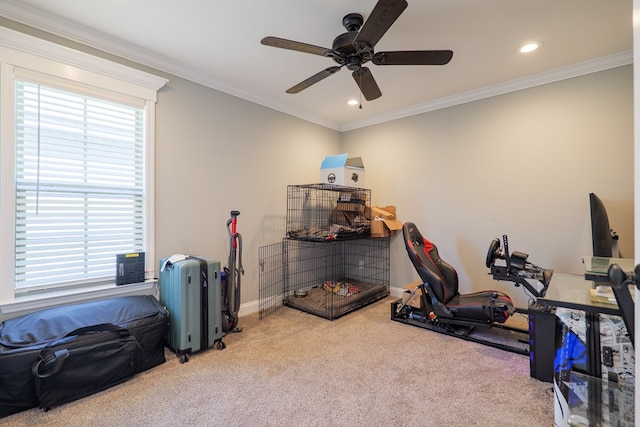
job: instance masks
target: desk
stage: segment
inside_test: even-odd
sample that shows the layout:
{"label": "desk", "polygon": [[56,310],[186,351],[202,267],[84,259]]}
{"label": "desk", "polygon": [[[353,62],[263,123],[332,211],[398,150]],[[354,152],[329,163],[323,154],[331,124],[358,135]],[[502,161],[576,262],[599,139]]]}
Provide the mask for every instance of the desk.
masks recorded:
{"label": "desk", "polygon": [[[563,332],[572,331],[585,345],[588,351],[585,363],[574,365],[586,374],[600,378],[605,373],[622,370],[622,366],[613,366],[610,359],[612,349],[619,351],[623,342],[631,345],[631,339],[620,309],[614,304],[608,304],[592,301],[590,290],[595,287],[595,282],[586,280],[580,275],[575,275],[556,273],[552,278],[550,285],[545,297],[537,300],[538,305],[556,307],[556,315],[565,331],[560,330],[556,335],[556,350],[562,346]],[[602,345],[606,346],[605,351],[606,361],[602,360]],[[607,342],[601,342],[605,337]]]}
{"label": "desk", "polygon": [[[552,278],[549,288],[544,298],[538,298],[537,303],[542,306],[555,307],[559,328],[556,334],[556,353],[554,365],[554,387],[556,391],[556,426],[568,425],[570,415],[566,408],[570,406],[573,391],[568,386],[576,376],[581,374],[600,381],[599,386],[604,387],[614,383],[626,386],[633,383],[634,373],[634,353],[632,344],[618,306],[591,301],[590,290],[595,287],[595,281],[585,280],[583,275],[572,275],[556,273]],[[600,414],[592,404],[588,416],[598,418]],[[607,394],[606,390],[599,391],[601,397]]]}
{"label": "desk", "polygon": [[[595,281],[603,285],[609,285],[608,272],[610,266],[616,264],[624,271],[628,273],[634,271],[635,261],[632,259],[592,257],[584,257],[583,262],[586,268],[585,278]],[[635,322],[634,317],[635,317],[634,300],[635,293],[632,286],[623,288],[613,288],[613,292],[626,326],[632,341],[634,340],[635,333],[634,326]]]}
{"label": "desk", "polygon": [[[598,303],[594,306],[590,298],[590,289],[595,287],[594,282],[586,281],[583,276],[558,273],[554,273],[544,297],[539,297],[529,310],[530,338],[530,369],[532,377],[549,382],[553,382],[554,374],[554,359],[561,333],[556,325],[558,318],[570,317],[571,313],[564,315],[562,307],[581,311],[576,321],[581,323],[574,328],[584,332],[584,342],[588,345],[594,342],[598,342],[597,329],[587,327],[587,325],[597,325],[597,314],[601,310],[609,314],[618,314],[617,308]],[[600,356],[599,350],[590,354],[590,360],[582,369],[586,372],[600,376],[600,371],[596,369],[597,361]]]}
{"label": "desk", "polygon": [[544,297],[537,300],[539,305],[554,307],[561,307],[595,313],[600,313],[620,316],[621,313],[617,305],[608,304],[592,301],[590,291],[596,285],[594,281],[586,280],[584,276],[558,273],[554,273],[551,280],[549,288]]}
{"label": "desk", "polygon": [[625,272],[633,272],[635,265],[634,259],[616,258],[590,257],[583,257],[583,262],[585,266],[585,277],[587,280],[591,280],[599,282],[608,282],[608,278],[607,275],[609,267],[614,264],[618,264]]}

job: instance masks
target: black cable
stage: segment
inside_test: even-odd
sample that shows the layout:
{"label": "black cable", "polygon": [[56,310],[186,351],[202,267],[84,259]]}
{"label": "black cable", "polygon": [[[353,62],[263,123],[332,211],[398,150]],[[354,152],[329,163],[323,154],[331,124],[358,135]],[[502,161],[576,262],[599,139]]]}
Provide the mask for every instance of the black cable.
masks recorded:
{"label": "black cable", "polygon": [[554,396],[554,394],[553,387],[547,387],[549,388],[545,389],[545,394],[549,397],[553,398]]}

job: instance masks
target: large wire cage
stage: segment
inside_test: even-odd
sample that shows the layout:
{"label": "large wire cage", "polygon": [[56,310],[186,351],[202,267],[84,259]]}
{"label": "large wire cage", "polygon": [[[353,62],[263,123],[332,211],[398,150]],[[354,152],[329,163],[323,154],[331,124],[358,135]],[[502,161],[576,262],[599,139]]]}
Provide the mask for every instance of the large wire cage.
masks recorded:
{"label": "large wire cage", "polygon": [[311,241],[327,241],[369,237],[370,229],[369,213],[371,200],[371,190],[326,184],[308,184],[304,185],[288,185],[286,228],[287,238]]}
{"label": "large wire cage", "polygon": [[283,304],[316,315],[332,320],[345,314],[389,295],[390,279],[390,238],[371,238],[365,239],[319,243],[285,238],[283,244],[284,281],[283,286]]}
{"label": "large wire cage", "polygon": [[286,237],[279,243],[261,247],[259,251],[259,279],[260,319],[284,305],[332,320],[358,308],[388,296],[390,285],[390,237],[372,238],[370,231],[371,190],[327,184],[288,185],[286,223]]}

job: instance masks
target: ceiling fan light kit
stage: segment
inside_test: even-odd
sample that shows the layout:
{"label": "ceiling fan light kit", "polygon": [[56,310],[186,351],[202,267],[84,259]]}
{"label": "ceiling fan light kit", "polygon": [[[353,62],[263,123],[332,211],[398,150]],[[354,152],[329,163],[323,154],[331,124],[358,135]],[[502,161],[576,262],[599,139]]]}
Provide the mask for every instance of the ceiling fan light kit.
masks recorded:
{"label": "ceiling fan light kit", "polygon": [[379,98],[382,94],[380,89],[369,68],[364,66],[368,61],[377,66],[398,65],[446,65],[451,59],[454,53],[450,50],[436,50],[375,52],[374,48],[377,43],[408,6],[406,0],[379,0],[366,21],[361,14],[353,13],[344,16],[342,23],[347,31],[334,39],[331,49],[272,36],[265,37],[260,41],[263,45],[323,56],[332,58],[338,65],[329,67],[319,72],[286,90],[290,94],[298,93],[337,72],[344,66],[352,72],[352,76],[366,100],[370,101]]}

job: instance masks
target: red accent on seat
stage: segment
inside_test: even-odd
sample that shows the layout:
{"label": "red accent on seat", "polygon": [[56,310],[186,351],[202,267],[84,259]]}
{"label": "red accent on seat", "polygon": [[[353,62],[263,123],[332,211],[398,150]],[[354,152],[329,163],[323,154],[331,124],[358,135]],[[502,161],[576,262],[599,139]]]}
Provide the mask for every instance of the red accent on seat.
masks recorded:
{"label": "red accent on seat", "polygon": [[429,252],[434,248],[434,244],[425,238],[423,236],[423,244],[425,249],[425,253],[429,256]]}
{"label": "red accent on seat", "polygon": [[[439,273],[442,280],[444,280],[444,276],[442,272],[434,261],[432,257],[431,258],[430,253],[435,247],[435,245],[430,241],[423,237],[423,245],[424,249],[423,249],[425,254],[429,259],[435,268],[438,269],[438,273]],[[442,288],[442,293],[443,301],[447,301],[446,289],[445,285]]]}

